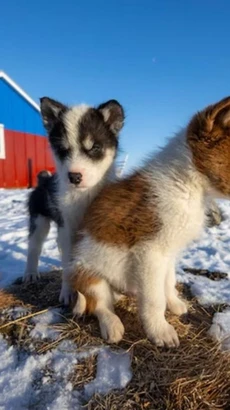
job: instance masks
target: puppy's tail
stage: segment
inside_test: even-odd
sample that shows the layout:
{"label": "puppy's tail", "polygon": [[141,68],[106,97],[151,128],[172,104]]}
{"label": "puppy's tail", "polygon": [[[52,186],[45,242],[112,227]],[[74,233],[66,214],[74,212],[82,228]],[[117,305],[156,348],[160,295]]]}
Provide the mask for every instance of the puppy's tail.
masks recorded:
{"label": "puppy's tail", "polygon": [[77,300],[74,307],[73,312],[76,315],[80,316],[85,313],[90,314],[94,314],[97,304],[98,300],[97,296],[97,292],[95,292],[95,286],[96,288],[101,281],[101,279],[97,277],[91,272],[87,271],[84,267],[79,265],[76,270],[76,271],[69,275],[70,287],[77,296]]}
{"label": "puppy's tail", "polygon": [[86,298],[81,292],[77,291],[77,300],[73,309],[73,314],[76,316],[82,316],[85,312],[86,314],[87,306],[87,302]]}

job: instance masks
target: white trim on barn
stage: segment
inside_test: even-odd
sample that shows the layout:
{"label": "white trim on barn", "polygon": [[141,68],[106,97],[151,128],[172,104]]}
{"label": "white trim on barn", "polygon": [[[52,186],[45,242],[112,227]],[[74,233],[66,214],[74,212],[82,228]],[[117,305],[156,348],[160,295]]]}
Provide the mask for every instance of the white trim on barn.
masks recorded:
{"label": "white trim on barn", "polygon": [[5,151],[5,140],[4,129],[4,125],[2,124],[0,124],[0,159],[4,159],[6,158]]}
{"label": "white trim on barn", "polygon": [[30,98],[28,94],[19,87],[4,71],[0,71],[0,79],[2,78],[16,91],[28,102],[38,111],[40,112],[40,108],[38,104],[32,99]]}

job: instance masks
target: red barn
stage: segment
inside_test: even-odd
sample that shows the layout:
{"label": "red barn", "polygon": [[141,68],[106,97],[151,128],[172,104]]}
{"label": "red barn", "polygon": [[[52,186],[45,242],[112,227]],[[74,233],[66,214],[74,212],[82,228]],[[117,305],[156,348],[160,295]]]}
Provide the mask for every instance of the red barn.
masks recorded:
{"label": "red barn", "polygon": [[7,188],[15,188],[30,187],[36,185],[36,176],[39,171],[46,169],[54,172],[55,168],[51,152],[41,118],[39,105],[33,100],[7,75],[0,70],[0,187]]}

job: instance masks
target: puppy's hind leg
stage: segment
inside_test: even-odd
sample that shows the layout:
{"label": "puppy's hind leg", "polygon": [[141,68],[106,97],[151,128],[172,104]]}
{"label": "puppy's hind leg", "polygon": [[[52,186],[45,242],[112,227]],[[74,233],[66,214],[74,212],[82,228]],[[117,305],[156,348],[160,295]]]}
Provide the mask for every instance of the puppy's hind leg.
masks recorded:
{"label": "puppy's hind leg", "polygon": [[114,312],[114,299],[113,292],[108,283],[103,279],[90,275],[83,271],[78,271],[72,281],[74,289],[78,291],[78,300],[72,312],[76,315],[82,315],[86,311],[87,313],[92,314],[98,318],[102,337],[109,343],[118,343],[122,338],[124,334],[124,327],[119,317]]}
{"label": "puppy's hind leg", "polygon": [[50,226],[50,220],[47,218],[40,215],[35,217],[33,216],[30,217],[29,226],[29,238],[28,249],[27,262],[25,271],[24,276],[24,281],[35,281],[39,278],[38,265],[39,259],[42,249],[43,244],[49,232]]}

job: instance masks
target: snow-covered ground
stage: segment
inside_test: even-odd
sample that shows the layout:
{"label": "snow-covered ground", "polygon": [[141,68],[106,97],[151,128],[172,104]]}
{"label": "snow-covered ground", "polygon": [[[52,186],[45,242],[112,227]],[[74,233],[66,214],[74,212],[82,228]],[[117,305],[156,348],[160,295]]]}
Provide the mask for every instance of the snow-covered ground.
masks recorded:
{"label": "snow-covered ground", "polygon": [[[119,353],[113,352],[109,347],[93,348],[87,352],[81,353],[77,353],[77,347],[73,342],[66,340],[61,342],[58,347],[42,355],[24,353],[19,351],[13,346],[8,346],[6,341],[0,336],[0,354],[1,358],[0,365],[0,410],[24,410],[28,409],[47,410],[81,409],[82,400],[87,400],[96,392],[101,393],[105,393],[113,389],[118,389],[125,388],[132,376],[130,368],[130,357],[128,353],[119,351]],[[97,355],[97,369],[96,378],[92,381],[85,385],[82,391],[73,390],[71,381],[69,380],[74,368],[81,360],[93,355]]]}
{"label": "snow-covered ground", "polygon": [[193,243],[183,254],[180,261],[180,266],[185,267],[189,267],[207,269],[211,271],[219,271],[228,273],[230,279],[230,251],[229,253],[230,245],[230,201],[222,200],[217,203],[219,203],[225,219],[220,226],[213,227],[204,231],[199,241]]}
{"label": "snow-covered ground", "polygon": [[[110,348],[92,349],[88,351],[88,355],[97,355],[97,372],[95,380],[86,385],[82,393],[73,391],[69,378],[74,366],[81,358],[75,346],[68,341],[59,345],[56,349],[43,355],[38,355],[19,352],[15,347],[10,347],[4,339],[0,336],[0,354],[1,358],[0,369],[0,410],[17,410],[30,408],[43,409],[63,409],[80,408],[81,397],[88,398],[96,391],[103,393],[115,388],[123,388],[129,382],[131,375],[129,354],[112,352]],[[206,229],[199,241],[193,243],[181,256],[178,266],[178,280],[189,284],[193,293],[198,299],[201,304],[207,305],[221,303],[230,304],[230,201],[219,202],[225,218],[220,226]],[[27,231],[28,221],[26,209],[26,202],[29,190],[6,190],[0,189],[0,288],[5,287],[23,274],[25,268],[27,249]],[[40,260],[40,271],[46,271],[60,266],[59,255],[56,242],[56,227],[52,226]],[[214,317],[210,333],[220,341],[224,338],[223,348],[230,349],[230,312],[227,308],[223,313],[218,313]],[[34,319],[34,328],[31,333],[32,338],[46,338],[55,339],[57,335],[49,329],[49,325],[60,319],[58,310],[54,310]],[[220,271],[228,274],[228,278],[215,281],[183,271],[183,267],[207,269],[211,271]],[[54,376],[51,381],[46,374],[47,367]],[[42,407],[39,405],[42,397]]]}

